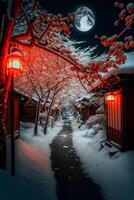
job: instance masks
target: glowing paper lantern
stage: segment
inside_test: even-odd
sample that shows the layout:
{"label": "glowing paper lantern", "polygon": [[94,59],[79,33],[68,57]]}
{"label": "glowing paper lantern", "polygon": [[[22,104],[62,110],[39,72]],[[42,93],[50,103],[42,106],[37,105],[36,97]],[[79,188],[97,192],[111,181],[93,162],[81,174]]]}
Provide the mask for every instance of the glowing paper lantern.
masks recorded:
{"label": "glowing paper lantern", "polygon": [[112,94],[110,94],[106,96],[106,100],[109,101],[114,101],[115,100],[115,96]]}
{"label": "glowing paper lantern", "polygon": [[10,54],[7,59],[7,70],[20,71],[24,70],[23,69],[23,59],[22,55],[18,52],[14,52]]}

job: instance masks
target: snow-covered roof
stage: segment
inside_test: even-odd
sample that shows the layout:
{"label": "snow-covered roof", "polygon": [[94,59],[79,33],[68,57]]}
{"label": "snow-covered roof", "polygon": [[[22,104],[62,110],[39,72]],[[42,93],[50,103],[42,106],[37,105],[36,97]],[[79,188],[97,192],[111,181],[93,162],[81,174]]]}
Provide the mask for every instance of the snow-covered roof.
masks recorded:
{"label": "snow-covered roof", "polygon": [[[112,75],[123,74],[134,74],[134,51],[127,53],[125,53],[127,59],[126,60],[125,64],[122,65],[118,68],[120,69],[112,69],[114,68],[109,69],[109,73],[106,74],[106,73],[101,74],[105,80],[106,80],[112,76]],[[92,84],[94,87],[96,89],[100,87],[102,83],[102,81],[98,80],[93,84]],[[92,92],[92,88],[91,87],[90,92]]]}
{"label": "snow-covered roof", "polygon": [[99,106],[97,105],[102,105],[103,101],[103,97],[102,99],[100,93],[92,93],[88,95],[86,95],[78,99],[77,100],[75,105],[79,107],[80,104],[81,106],[80,107],[86,106],[90,107],[93,106],[94,108]]}
{"label": "snow-covered roof", "polygon": [[78,98],[77,100],[76,98],[76,103],[79,102],[86,100],[88,100],[92,97],[93,93],[89,93],[91,94],[88,94]]}
{"label": "snow-covered roof", "polygon": [[134,51],[132,52],[130,52],[125,54],[127,58],[126,63],[120,66],[119,69],[115,70],[113,70],[109,73],[113,75],[114,74],[134,74]]}
{"label": "snow-covered roof", "polygon": [[31,96],[27,94],[22,91],[21,91],[16,88],[15,87],[14,91],[19,94],[28,98],[31,98],[31,100],[35,100],[34,101],[38,102],[38,99],[37,98],[33,96],[31,97]]}

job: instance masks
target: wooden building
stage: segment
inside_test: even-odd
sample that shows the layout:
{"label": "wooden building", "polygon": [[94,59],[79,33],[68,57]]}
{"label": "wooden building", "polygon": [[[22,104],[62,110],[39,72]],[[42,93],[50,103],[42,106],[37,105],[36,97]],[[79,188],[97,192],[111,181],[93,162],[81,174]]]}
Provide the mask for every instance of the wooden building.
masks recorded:
{"label": "wooden building", "polygon": [[78,111],[81,117],[81,120],[84,122],[86,122],[91,114],[92,114],[92,111],[89,106],[83,103],[80,103],[77,107],[77,111]]}
{"label": "wooden building", "polygon": [[134,149],[134,98],[134,74],[119,74],[118,77],[118,81],[115,81],[112,85],[113,90],[111,92],[107,92],[105,95],[105,101],[107,116],[107,140],[112,143],[119,147],[120,149],[124,151],[125,150]]}
{"label": "wooden building", "polygon": [[83,97],[82,99],[76,101],[78,102],[75,104],[75,110],[77,110],[77,111],[80,115],[80,119],[85,123],[88,119],[90,116],[94,114],[97,108],[98,107],[94,104],[92,104],[88,98]]}
{"label": "wooden building", "polygon": [[23,95],[21,96],[20,107],[20,120],[24,122],[33,122],[34,124],[35,120],[36,112],[37,104],[38,102],[34,99],[29,100],[29,97],[25,95]]}
{"label": "wooden building", "polygon": [[[29,100],[29,96],[26,95],[19,92],[15,90],[14,93],[14,121],[14,131],[15,137],[17,137],[19,136],[20,122],[20,121],[33,122],[35,121],[35,116],[37,104],[38,102],[34,99]],[[7,110],[7,118],[6,131],[7,135],[10,135],[11,125],[11,94],[9,93],[8,103]]]}

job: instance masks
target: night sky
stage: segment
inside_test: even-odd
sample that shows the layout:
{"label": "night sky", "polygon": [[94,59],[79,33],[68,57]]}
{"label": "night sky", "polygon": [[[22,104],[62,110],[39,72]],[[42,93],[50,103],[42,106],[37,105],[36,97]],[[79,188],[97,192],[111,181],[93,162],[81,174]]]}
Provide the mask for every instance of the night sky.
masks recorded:
{"label": "night sky", "polygon": [[[60,13],[64,15],[65,16],[70,12],[74,12],[81,6],[86,6],[91,9],[95,16],[96,21],[94,26],[90,31],[86,32],[81,32],[76,29],[74,25],[74,27],[72,31],[72,38],[78,40],[86,41],[86,42],[83,46],[83,47],[94,46],[98,45],[98,40],[94,39],[94,35],[98,34],[99,35],[105,35],[110,36],[116,33],[120,33],[121,27],[117,28],[113,25],[113,23],[116,19],[118,14],[118,9],[114,7],[114,4],[115,0],[44,0],[46,1],[40,0],[41,5],[49,12],[56,14]],[[103,52],[103,51],[99,45],[96,53],[99,54]],[[118,2],[131,2],[131,0],[121,0]]]}

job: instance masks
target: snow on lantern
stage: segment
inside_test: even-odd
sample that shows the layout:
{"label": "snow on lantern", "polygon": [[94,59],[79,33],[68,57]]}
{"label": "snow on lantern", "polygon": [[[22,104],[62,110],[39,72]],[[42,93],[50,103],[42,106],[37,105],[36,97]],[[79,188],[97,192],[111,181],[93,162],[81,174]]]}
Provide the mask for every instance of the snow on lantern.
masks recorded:
{"label": "snow on lantern", "polygon": [[18,52],[14,52],[10,54],[9,53],[7,60],[7,70],[20,71],[24,70],[23,69],[23,56]]}

